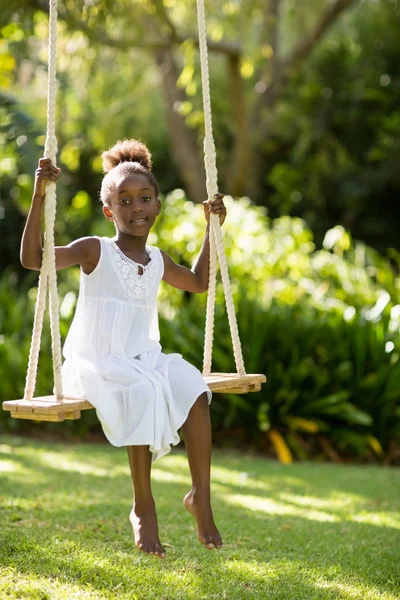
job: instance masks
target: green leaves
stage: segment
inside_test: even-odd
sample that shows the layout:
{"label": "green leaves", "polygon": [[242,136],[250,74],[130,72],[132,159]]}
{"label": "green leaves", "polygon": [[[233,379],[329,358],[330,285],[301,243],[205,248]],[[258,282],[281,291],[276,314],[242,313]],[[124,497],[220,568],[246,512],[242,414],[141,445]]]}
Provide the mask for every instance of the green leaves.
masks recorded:
{"label": "green leaves", "polygon": [[[386,449],[397,430],[398,420],[393,408],[400,400],[400,367],[398,354],[395,350],[398,344],[399,295],[397,279],[387,260],[363,244],[355,243],[342,227],[326,232],[331,241],[326,248],[315,253],[312,234],[300,219],[283,218],[270,222],[259,208],[253,206],[245,199],[234,201],[227,196],[228,218],[223,230],[246,372],[265,373],[268,379],[260,392],[241,397],[215,395],[212,408],[215,433],[224,436],[226,430],[245,427],[257,445],[272,428],[280,434],[268,439],[288,458],[282,438],[294,456],[303,457],[305,452],[316,452],[320,432],[324,432],[321,449],[329,458],[332,445],[346,453],[362,449],[362,454],[378,458],[377,444]],[[188,299],[183,293],[169,288],[161,293],[163,307],[161,311],[162,335],[169,348],[179,348],[201,367],[205,314],[205,296],[194,295]],[[200,207],[192,206],[177,192],[164,199],[166,215],[158,232],[165,250],[179,262],[189,265],[194,261],[193,239],[200,239],[203,223]],[[214,371],[232,371],[235,367],[221,286],[218,282],[213,361]],[[344,431],[355,434],[345,442]],[[390,284],[390,294],[384,289],[384,281]],[[168,310],[173,310],[174,319],[168,317]],[[312,446],[307,443],[311,438],[316,438]],[[375,446],[367,441],[373,436]]]}
{"label": "green leaves", "polygon": [[[223,233],[246,372],[267,374],[267,381],[259,392],[241,396],[215,394],[211,406],[215,439],[230,439],[238,433],[257,447],[275,448],[285,460],[324,453],[329,459],[335,452],[377,459],[384,458],[400,430],[400,354],[399,350],[400,290],[398,278],[386,259],[363,244],[354,243],[344,230],[335,228],[329,248],[315,252],[312,233],[300,219],[281,218],[271,222],[260,207],[252,206],[249,200],[225,197],[228,214]],[[0,346],[0,374],[7,383],[0,392],[11,398],[21,395],[25,375],[31,330],[34,294],[25,295],[4,277],[0,282],[0,325],[3,342]],[[189,294],[162,283],[159,294],[161,343],[165,352],[179,352],[197,368],[202,369],[207,294]],[[163,212],[149,238],[149,243],[161,247],[177,262],[191,268],[199,250],[205,226],[203,207],[186,200],[182,190],[176,190],[163,199]],[[218,280],[214,335],[213,371],[236,371],[222,287]],[[66,334],[71,318],[71,308],[78,288],[77,271],[72,270],[59,273],[62,336]],[[82,191],[74,196],[71,208],[64,212],[70,228],[85,215],[90,206],[87,193]],[[41,393],[47,393],[52,379],[50,354],[42,353],[38,384]],[[87,416],[78,423],[82,431],[95,425],[95,420]],[[49,334],[45,326],[43,345],[49,346]],[[338,253],[334,244],[347,240]],[[94,233],[104,221],[95,222]]]}

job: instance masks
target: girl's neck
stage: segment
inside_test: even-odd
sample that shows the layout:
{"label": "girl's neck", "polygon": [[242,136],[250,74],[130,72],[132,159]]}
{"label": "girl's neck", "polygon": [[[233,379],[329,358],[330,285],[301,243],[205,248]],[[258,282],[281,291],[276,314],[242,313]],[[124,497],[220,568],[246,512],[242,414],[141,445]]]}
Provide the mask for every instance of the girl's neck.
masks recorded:
{"label": "girl's neck", "polygon": [[130,235],[117,231],[115,236],[113,239],[121,249],[126,249],[124,250],[135,252],[135,251],[140,252],[145,250],[148,234],[143,236],[134,236]]}

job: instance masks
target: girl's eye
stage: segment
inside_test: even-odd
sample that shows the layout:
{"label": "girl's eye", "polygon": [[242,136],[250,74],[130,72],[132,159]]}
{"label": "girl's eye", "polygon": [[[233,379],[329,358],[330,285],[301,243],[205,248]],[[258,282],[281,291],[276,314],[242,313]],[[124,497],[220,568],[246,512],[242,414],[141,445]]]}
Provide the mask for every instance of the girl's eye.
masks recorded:
{"label": "girl's eye", "polygon": [[126,204],[130,202],[130,200],[128,199],[123,199],[119,202],[122,204]]}
{"label": "girl's eye", "polygon": [[142,200],[150,201],[151,199],[151,197],[142,197]]}

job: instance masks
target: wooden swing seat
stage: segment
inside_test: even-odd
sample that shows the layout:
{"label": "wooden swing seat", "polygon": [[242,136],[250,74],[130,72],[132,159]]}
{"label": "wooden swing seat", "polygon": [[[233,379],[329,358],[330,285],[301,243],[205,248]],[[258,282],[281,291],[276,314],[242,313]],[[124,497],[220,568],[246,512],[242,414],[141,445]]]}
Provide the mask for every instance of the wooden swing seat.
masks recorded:
{"label": "wooden swing seat", "polygon": [[[57,422],[61,422],[65,420],[75,420],[80,418],[82,410],[92,409],[93,407],[87,400],[83,399],[71,398],[65,397],[62,401],[58,400],[54,395],[50,395],[27,400],[23,399],[3,402],[2,406],[4,410],[10,411],[10,416],[14,418],[40,421]],[[248,374],[241,376],[235,373],[223,374],[225,373],[212,373],[204,378],[209,387],[212,392],[221,393],[242,394],[260,391],[262,383],[266,381],[265,375],[259,374]]]}

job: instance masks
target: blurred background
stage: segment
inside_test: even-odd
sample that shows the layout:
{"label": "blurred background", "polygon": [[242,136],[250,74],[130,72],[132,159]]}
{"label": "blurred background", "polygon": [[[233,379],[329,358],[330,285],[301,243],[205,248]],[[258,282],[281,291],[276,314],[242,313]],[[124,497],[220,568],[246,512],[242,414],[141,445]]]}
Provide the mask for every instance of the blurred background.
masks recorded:
{"label": "blurred background", "polygon": [[[216,143],[220,191],[226,194],[228,217],[223,228],[246,370],[266,374],[268,380],[260,393],[244,395],[214,395],[211,407],[215,444],[246,448],[288,462],[298,459],[400,463],[400,240],[398,234],[400,215],[400,0],[216,0],[206,3],[214,134]],[[102,177],[100,153],[123,137],[137,137],[149,145],[162,192],[163,212],[148,242],[166,250],[176,261],[191,267],[201,246],[205,225],[201,203],[206,197],[202,147],[203,121],[195,0],[60,0],[57,111],[58,163],[63,173],[58,185],[57,246],[85,235],[114,235],[113,227],[103,218],[98,193]],[[0,15],[0,400],[23,397],[38,274],[24,270],[19,264],[19,244],[32,193],[35,167],[43,153],[46,125],[48,2],[44,0],[1,0]],[[162,284],[159,297],[161,340],[165,352],[176,351],[202,369],[206,295],[189,295]],[[94,411],[86,411],[79,421],[48,425],[10,419],[8,413],[0,413],[0,430],[78,439],[103,439]],[[222,290],[218,287],[213,371],[235,371]],[[79,287],[79,269],[59,273],[61,328],[63,340],[71,323]],[[52,377],[49,330],[45,324],[36,395],[51,394]]]}

